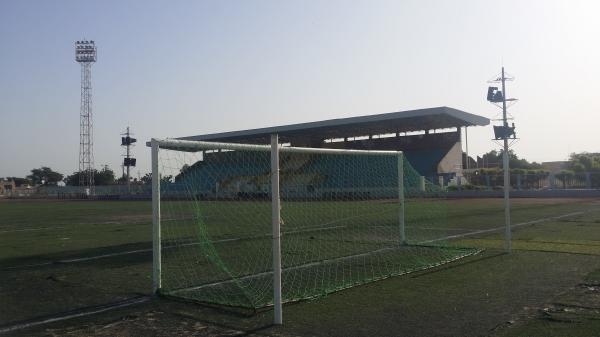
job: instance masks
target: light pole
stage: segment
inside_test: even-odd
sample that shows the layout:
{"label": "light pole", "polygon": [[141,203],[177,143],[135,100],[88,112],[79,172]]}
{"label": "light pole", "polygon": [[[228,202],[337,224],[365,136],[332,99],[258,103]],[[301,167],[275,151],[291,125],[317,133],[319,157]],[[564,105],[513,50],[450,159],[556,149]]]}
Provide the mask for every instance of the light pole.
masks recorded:
{"label": "light pole", "polygon": [[509,139],[516,140],[514,122],[512,128],[508,125],[507,102],[517,101],[515,98],[506,98],[506,81],[512,81],[513,77],[507,77],[503,66],[501,76],[489,82],[496,83],[501,83],[501,91],[496,87],[488,87],[487,100],[497,106],[501,103],[502,113],[501,126],[494,126],[495,140],[503,140],[503,163],[504,185],[504,202],[505,224],[505,249],[508,254],[512,251],[510,208],[510,179],[509,156]]}
{"label": "light pole", "polygon": [[79,185],[85,188],[90,195],[94,196],[94,166],[93,143],[93,126],[92,103],[91,65],[96,62],[97,54],[97,50],[94,41],[85,41],[76,41],[75,46],[75,61],[81,64],[81,89],[80,112],[80,136],[79,159]]}

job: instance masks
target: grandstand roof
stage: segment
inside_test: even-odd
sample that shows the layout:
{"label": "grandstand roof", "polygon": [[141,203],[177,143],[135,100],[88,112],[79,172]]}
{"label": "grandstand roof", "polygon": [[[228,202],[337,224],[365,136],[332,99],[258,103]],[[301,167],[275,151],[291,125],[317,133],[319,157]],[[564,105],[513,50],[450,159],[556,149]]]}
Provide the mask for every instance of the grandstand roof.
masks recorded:
{"label": "grandstand roof", "polygon": [[448,107],[436,107],[421,109],[395,112],[362,116],[336,119],[246,130],[193,136],[178,138],[185,140],[193,140],[254,143],[258,144],[270,142],[270,134],[278,133],[282,143],[296,139],[321,141],[325,139],[403,132],[438,129],[467,126],[484,126],[490,123],[490,119]]}

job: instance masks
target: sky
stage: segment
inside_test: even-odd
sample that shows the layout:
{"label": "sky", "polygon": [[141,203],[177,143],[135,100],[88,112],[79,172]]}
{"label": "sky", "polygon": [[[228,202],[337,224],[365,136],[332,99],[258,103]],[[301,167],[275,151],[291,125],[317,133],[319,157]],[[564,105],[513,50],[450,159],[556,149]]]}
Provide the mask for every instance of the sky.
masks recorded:
{"label": "sky", "polygon": [[[33,167],[48,166],[66,175],[78,169],[80,78],[80,66],[74,60],[74,41],[84,39],[96,41],[99,57],[92,69],[95,167],[108,165],[119,174],[121,160],[120,134],[129,125],[140,141],[133,151],[139,162],[132,176],[150,171],[150,152],[143,143],[151,138],[177,137],[439,106],[448,106],[497,120],[501,111],[485,100],[488,81],[496,76],[503,64],[515,80],[507,85],[507,96],[520,99],[509,111],[517,128],[518,142],[512,147],[519,156],[534,162],[564,160],[573,152],[600,152],[598,129],[600,122],[600,42],[599,1],[461,1],[333,1],[132,1],[16,1],[0,0],[0,176],[26,176]],[[469,153],[477,156],[500,146],[491,140],[492,126],[469,128]]]}

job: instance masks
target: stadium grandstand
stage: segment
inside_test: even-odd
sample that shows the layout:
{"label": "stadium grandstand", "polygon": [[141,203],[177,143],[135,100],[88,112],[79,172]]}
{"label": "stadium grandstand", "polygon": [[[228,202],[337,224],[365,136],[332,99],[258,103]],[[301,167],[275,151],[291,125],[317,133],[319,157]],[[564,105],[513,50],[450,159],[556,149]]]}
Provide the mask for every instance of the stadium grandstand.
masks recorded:
{"label": "stadium grandstand", "polygon": [[[285,146],[344,149],[381,150],[400,150],[404,152],[408,161],[419,174],[435,184],[446,183],[455,176],[461,174],[463,161],[462,138],[462,128],[489,125],[490,119],[448,107],[430,108],[311,122],[238,131],[191,136],[178,138],[184,140],[254,144],[269,144],[271,134],[278,134],[280,142]],[[231,178],[237,175],[236,168],[225,165],[221,174],[212,181],[204,181],[205,189],[214,189],[215,184],[222,183],[222,187],[235,185],[237,193],[246,186],[251,185],[255,186],[262,185],[256,178],[261,172],[256,172],[251,178],[253,183]],[[307,180],[313,180],[317,186],[325,187],[335,185],[339,187],[342,183],[334,181],[332,176],[328,179],[326,163],[308,159],[305,163],[285,163],[284,168],[304,167],[305,172],[322,172],[321,177],[306,177]],[[203,155],[203,162],[217,161],[224,162],[239,162],[241,153],[223,153],[215,154],[207,150]],[[196,170],[203,166],[202,161],[193,165]],[[263,180],[267,183],[269,177],[265,176]],[[177,180],[184,178],[182,174]]]}

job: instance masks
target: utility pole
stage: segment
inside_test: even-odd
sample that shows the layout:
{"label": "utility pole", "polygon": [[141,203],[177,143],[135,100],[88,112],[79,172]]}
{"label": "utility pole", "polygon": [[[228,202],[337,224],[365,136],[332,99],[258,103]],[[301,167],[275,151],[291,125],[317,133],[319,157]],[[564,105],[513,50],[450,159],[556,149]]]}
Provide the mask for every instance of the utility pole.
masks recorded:
{"label": "utility pole", "polygon": [[136,167],[136,158],[131,157],[131,152],[130,148],[135,145],[134,144],[137,140],[131,137],[132,134],[128,125],[125,132],[121,134],[121,141],[121,146],[126,147],[126,152],[125,157],[123,162],[123,166],[126,170],[126,175],[127,189],[128,193],[131,193],[130,184],[130,166]]}
{"label": "utility pole", "polygon": [[501,82],[501,91],[496,87],[488,87],[487,100],[498,106],[501,102],[502,113],[501,126],[494,126],[495,140],[503,140],[503,162],[504,184],[504,202],[505,224],[505,249],[507,253],[511,253],[512,249],[510,206],[510,179],[509,156],[509,140],[516,140],[516,136],[514,122],[511,128],[508,123],[507,102],[517,101],[513,98],[507,98],[506,91],[506,81],[512,81],[513,77],[507,77],[505,71],[504,67],[502,67],[501,76],[489,82],[496,83]]}
{"label": "utility pole", "polygon": [[[506,245],[505,249],[510,254],[512,250],[512,245],[510,213],[510,197],[509,193],[510,185],[510,175],[508,145],[508,138],[505,133],[503,140],[503,161],[504,183],[504,197],[505,219],[505,231]],[[503,116],[503,124],[505,131],[508,127],[506,101],[506,89],[505,84],[506,80],[504,67],[502,67],[502,88],[503,98],[502,102]]]}
{"label": "utility pole", "polygon": [[469,157],[468,140],[468,128],[469,127],[465,126],[465,146],[466,156],[465,165],[467,170],[471,169],[470,168]]}

